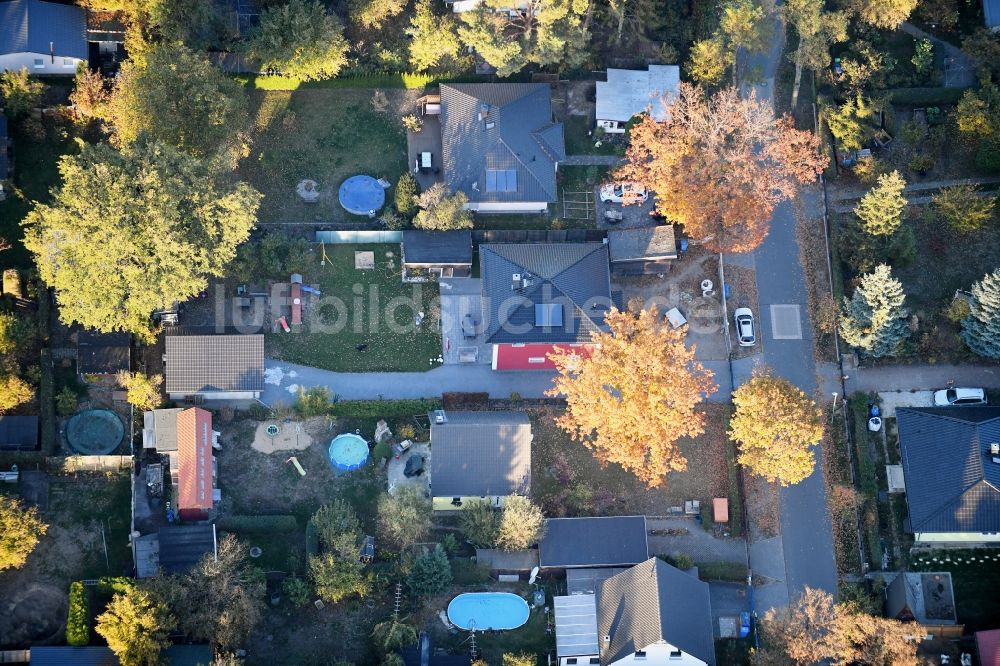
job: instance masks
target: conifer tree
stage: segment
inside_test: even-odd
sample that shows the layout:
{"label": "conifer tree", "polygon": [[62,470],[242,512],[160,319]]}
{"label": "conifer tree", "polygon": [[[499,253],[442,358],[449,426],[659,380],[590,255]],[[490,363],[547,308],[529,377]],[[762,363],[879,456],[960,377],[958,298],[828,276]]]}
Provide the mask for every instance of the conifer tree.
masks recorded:
{"label": "conifer tree", "polygon": [[891,173],[880,175],[876,185],[867,192],[853,211],[862,220],[865,231],[874,236],[888,236],[895,232],[902,222],[908,201],[903,195],[906,183],[897,170]]}
{"label": "conifer tree", "polygon": [[972,351],[981,356],[1000,359],[1000,269],[986,275],[972,287],[972,301],[970,305],[970,315],[962,322],[962,338]]}
{"label": "conifer tree", "polygon": [[860,283],[849,300],[845,298],[840,330],[842,338],[865,355],[873,357],[893,356],[898,353],[900,345],[909,335],[908,312],[904,306],[905,296],[901,283],[893,277],[889,266],[881,263],[873,272],[861,277]]}

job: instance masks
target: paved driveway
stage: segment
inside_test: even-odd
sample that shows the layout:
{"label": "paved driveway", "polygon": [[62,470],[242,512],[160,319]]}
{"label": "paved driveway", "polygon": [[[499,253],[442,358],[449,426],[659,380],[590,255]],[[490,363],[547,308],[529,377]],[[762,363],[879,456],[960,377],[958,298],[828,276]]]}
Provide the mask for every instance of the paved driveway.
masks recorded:
{"label": "paved driveway", "polygon": [[[494,399],[508,398],[513,391],[528,399],[545,398],[545,393],[551,386],[555,372],[545,371],[496,372],[488,365],[445,365],[426,372],[342,373],[265,358],[265,387],[260,400],[268,405],[292,404],[300,388],[306,389],[316,386],[326,386],[341,399],[359,400],[435,398],[448,391],[475,392],[486,392]],[[714,381],[719,385],[719,390],[710,397],[710,401],[729,402],[731,390],[728,363],[723,361],[706,361],[701,363],[715,373]]]}
{"label": "paved driveway", "polygon": [[692,518],[655,518],[647,517],[647,526],[649,530],[686,529],[689,533],[676,535],[662,536],[652,534],[648,535],[649,553],[669,555],[678,554],[687,554],[695,561],[714,562],[729,562],[746,563],[746,546],[744,540],[732,538],[716,538],[706,530]]}

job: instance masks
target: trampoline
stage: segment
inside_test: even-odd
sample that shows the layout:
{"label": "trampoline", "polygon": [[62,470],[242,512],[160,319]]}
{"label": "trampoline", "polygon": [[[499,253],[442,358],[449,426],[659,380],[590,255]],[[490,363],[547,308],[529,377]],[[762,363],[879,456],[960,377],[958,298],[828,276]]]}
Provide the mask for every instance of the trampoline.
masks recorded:
{"label": "trampoline", "polygon": [[124,425],[118,416],[112,411],[101,409],[91,409],[79,413],[70,418],[66,425],[65,435],[67,443],[74,452],[83,455],[107,455],[116,450],[121,443],[124,435]]}
{"label": "trampoline", "polygon": [[339,201],[342,207],[349,212],[356,215],[373,217],[378,210],[382,208],[385,202],[385,190],[376,179],[366,175],[355,175],[344,181],[339,188]]}
{"label": "trampoline", "polygon": [[357,434],[345,433],[338,436],[332,440],[328,452],[331,465],[336,472],[346,472],[361,468],[367,461],[369,453],[367,442]]}

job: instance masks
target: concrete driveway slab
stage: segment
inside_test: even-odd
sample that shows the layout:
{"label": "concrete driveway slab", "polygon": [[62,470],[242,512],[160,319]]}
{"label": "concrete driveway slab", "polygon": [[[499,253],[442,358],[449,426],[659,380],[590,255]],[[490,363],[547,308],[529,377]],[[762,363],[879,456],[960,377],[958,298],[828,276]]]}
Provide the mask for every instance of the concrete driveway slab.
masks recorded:
{"label": "concrete driveway slab", "polygon": [[[394,456],[390,457],[387,467],[388,485],[388,493],[393,495],[400,486],[415,486],[424,490],[428,490],[430,481],[430,444],[423,444],[415,444],[407,451],[398,457]],[[424,473],[415,477],[406,477],[404,471],[408,460],[414,456],[424,456]]]}
{"label": "concrete driveway slab", "polygon": [[895,417],[896,409],[900,407],[933,407],[933,391],[918,391],[908,392],[888,391],[878,393],[881,403],[882,417],[891,418]]}

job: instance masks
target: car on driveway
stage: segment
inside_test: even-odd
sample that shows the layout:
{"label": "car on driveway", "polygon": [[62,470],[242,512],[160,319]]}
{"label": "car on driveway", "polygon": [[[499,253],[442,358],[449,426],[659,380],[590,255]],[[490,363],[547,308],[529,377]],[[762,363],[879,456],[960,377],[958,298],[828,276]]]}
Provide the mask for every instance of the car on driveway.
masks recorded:
{"label": "car on driveway", "polygon": [[749,308],[737,308],[734,312],[738,344],[743,347],[751,347],[756,344],[755,325],[754,316],[752,312]]}
{"label": "car on driveway", "polygon": [[986,405],[988,401],[984,389],[980,388],[948,388],[950,389],[941,390],[934,392],[934,406],[940,406]]}
{"label": "car on driveway", "polygon": [[636,183],[611,183],[602,185],[600,192],[600,200],[604,203],[621,203],[625,202],[642,204],[646,202],[648,198],[648,192],[644,186]]}

